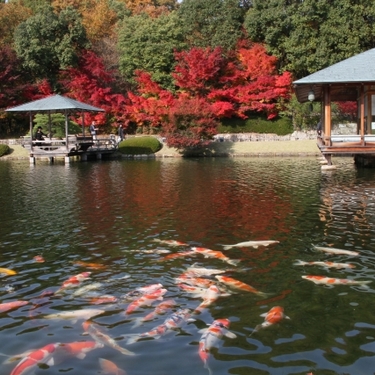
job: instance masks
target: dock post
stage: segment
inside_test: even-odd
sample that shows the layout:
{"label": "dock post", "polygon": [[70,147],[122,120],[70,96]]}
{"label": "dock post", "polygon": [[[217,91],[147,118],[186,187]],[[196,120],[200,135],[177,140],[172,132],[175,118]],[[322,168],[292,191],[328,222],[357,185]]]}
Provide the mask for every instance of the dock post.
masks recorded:
{"label": "dock post", "polygon": [[87,153],[82,153],[81,156],[81,161],[87,161]]}
{"label": "dock post", "polygon": [[102,158],[102,154],[101,153],[97,153],[96,156],[97,160],[101,160]]}
{"label": "dock post", "polygon": [[35,157],[34,156],[30,156],[29,159],[30,165],[34,165],[35,163]]}
{"label": "dock post", "polygon": [[53,164],[54,160],[54,157],[49,157],[49,163],[52,164]]}
{"label": "dock post", "polygon": [[69,164],[70,162],[70,157],[69,156],[65,156],[65,164]]}

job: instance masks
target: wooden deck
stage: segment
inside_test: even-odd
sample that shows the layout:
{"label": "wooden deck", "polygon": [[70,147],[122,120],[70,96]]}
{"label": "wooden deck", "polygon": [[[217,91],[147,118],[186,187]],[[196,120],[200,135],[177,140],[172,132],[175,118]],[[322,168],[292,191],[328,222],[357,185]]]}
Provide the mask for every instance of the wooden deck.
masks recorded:
{"label": "wooden deck", "polygon": [[101,159],[102,154],[110,154],[117,150],[117,143],[114,137],[99,137],[94,141],[92,136],[74,135],[70,135],[65,139],[51,139],[47,138],[43,141],[31,140],[30,137],[25,137],[21,145],[28,150],[30,154],[30,161],[35,163],[35,158],[49,158],[51,159],[59,157],[64,157],[67,162],[71,156],[80,156],[82,160],[87,160],[87,156],[94,155],[99,159]]}
{"label": "wooden deck", "polygon": [[375,154],[375,135],[366,135],[362,136],[358,135],[331,135],[331,137],[322,137],[318,138],[318,146],[323,155],[338,154],[356,155],[357,154]]}

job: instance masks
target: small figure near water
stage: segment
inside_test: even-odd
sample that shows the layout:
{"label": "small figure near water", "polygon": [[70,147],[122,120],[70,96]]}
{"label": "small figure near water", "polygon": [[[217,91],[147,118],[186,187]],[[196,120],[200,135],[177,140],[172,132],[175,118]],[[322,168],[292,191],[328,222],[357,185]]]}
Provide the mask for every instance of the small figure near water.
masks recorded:
{"label": "small figure near water", "polygon": [[89,128],[90,132],[90,133],[92,136],[94,141],[98,140],[97,139],[97,133],[96,122],[94,121],[93,120]]}
{"label": "small figure near water", "polygon": [[124,132],[123,125],[120,121],[118,128],[118,143],[119,143],[124,140]]}
{"label": "small figure near water", "polygon": [[42,128],[39,126],[37,129],[37,130],[35,134],[35,139],[39,141],[44,140],[44,137],[47,136],[47,135],[42,132]]}

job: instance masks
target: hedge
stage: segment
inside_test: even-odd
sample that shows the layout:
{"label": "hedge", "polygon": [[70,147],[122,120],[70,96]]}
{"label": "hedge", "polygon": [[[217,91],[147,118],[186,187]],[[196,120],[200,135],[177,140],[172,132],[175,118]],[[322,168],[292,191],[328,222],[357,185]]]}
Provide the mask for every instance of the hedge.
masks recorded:
{"label": "hedge", "polygon": [[118,149],[122,154],[131,155],[154,154],[162,148],[162,144],[156,137],[148,136],[144,136],[140,137],[132,137],[128,138],[119,143]]}
{"label": "hedge", "polygon": [[0,144],[0,157],[9,153],[10,151],[10,147],[6,144]]}
{"label": "hedge", "polygon": [[264,118],[260,117],[252,116],[245,120],[237,119],[224,119],[218,129],[218,133],[269,133],[276,134],[281,136],[293,133],[294,129],[291,119],[284,117],[273,120],[268,120]]}

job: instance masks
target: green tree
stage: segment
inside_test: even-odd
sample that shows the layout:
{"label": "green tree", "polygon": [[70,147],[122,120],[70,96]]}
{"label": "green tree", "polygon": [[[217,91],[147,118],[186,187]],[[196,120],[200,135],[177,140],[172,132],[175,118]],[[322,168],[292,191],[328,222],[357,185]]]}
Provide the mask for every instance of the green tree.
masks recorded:
{"label": "green tree", "polygon": [[312,73],[375,46],[375,10],[374,1],[362,0],[273,0],[266,1],[260,0],[254,0],[252,8],[247,12],[244,24],[250,39],[256,42],[262,42],[266,44],[269,52],[278,57],[281,67],[294,73],[296,79]]}
{"label": "green tree", "polygon": [[125,79],[133,83],[135,82],[135,72],[137,69],[146,71],[150,73],[154,81],[160,84],[165,88],[174,89],[173,80],[170,74],[174,66],[174,51],[182,50],[186,46],[184,42],[184,38],[176,12],[171,12],[170,14],[164,15],[157,18],[151,18],[145,14],[128,17],[125,18],[120,26],[118,47],[120,52],[120,70]]}
{"label": "green tree", "polygon": [[38,13],[19,25],[15,31],[14,38],[16,54],[22,60],[23,66],[34,80],[46,78],[55,86],[59,70],[64,69],[70,66],[75,66],[78,60],[79,51],[86,47],[88,43],[84,27],[83,28],[79,14],[71,7],[66,8],[56,15],[50,6],[46,6]]}
{"label": "green tree", "polygon": [[224,50],[229,50],[234,48],[238,40],[243,36],[242,31],[242,26],[244,19],[246,9],[242,6],[238,0],[184,0],[179,8],[178,13],[185,36],[190,46],[203,47],[212,47],[210,48],[220,47]]}

